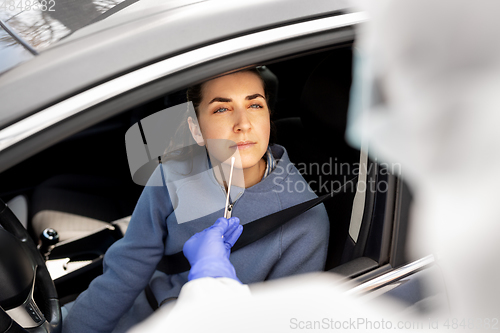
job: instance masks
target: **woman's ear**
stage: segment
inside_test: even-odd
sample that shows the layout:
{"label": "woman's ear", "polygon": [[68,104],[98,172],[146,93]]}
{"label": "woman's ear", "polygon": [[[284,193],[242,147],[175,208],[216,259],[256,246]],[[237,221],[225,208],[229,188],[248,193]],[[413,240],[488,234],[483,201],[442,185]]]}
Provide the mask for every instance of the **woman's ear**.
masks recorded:
{"label": "woman's ear", "polygon": [[188,120],[188,123],[189,129],[192,135],[194,140],[196,141],[199,146],[204,146],[205,144],[199,125],[196,125],[193,120],[192,117],[188,117],[187,122]]}

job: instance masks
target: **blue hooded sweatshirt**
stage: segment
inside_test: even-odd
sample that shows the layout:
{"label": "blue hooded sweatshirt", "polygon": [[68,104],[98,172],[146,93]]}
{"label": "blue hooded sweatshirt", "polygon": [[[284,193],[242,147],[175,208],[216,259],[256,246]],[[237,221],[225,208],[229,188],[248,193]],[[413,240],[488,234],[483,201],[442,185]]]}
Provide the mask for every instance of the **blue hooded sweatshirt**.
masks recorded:
{"label": "blue hooded sweatshirt", "polygon": [[[63,333],[82,332],[81,333],[123,331],[148,316],[152,311],[142,292],[149,283],[159,305],[178,296],[181,288],[187,281],[188,272],[171,275],[155,270],[162,256],[181,252],[185,242],[194,234],[210,226],[224,214],[225,190],[215,179],[213,172],[202,172],[208,168],[207,162],[195,158],[190,167],[192,177],[186,177],[186,162],[168,161],[156,170],[138,201],[125,236],[109,248],[104,259],[104,273],[93,280],[88,289],[77,298],[63,322]],[[329,222],[325,207],[321,204],[294,218],[277,230],[257,241],[231,254],[230,259],[241,282],[246,284],[303,273],[324,270],[329,236]],[[291,162],[284,147],[272,144],[271,150],[277,161],[276,168],[260,182],[244,190],[231,186],[231,198],[234,202],[232,216],[238,217],[242,225],[300,203],[317,197]]]}

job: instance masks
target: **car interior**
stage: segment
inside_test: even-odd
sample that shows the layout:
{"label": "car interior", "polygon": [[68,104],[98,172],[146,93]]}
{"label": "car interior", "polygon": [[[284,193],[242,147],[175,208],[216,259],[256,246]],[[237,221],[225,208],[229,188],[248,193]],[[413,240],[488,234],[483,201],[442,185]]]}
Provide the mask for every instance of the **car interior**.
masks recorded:
{"label": "car interior", "polygon": [[[25,225],[35,242],[39,242],[47,259],[63,266],[63,273],[53,278],[62,304],[72,300],[87,287],[91,280],[102,273],[102,258],[107,248],[125,233],[128,221],[143,188],[132,181],[126,153],[125,132],[140,120],[154,113],[186,101],[186,88],[181,86],[178,90],[137,106],[90,127],[48,148],[0,174],[1,197]],[[349,180],[389,181],[390,176],[358,150],[349,146],[344,139],[352,74],[352,44],[348,44],[264,63],[266,86],[271,93],[270,104],[273,110],[272,120],[277,128],[276,142],[286,148],[291,160],[318,196],[337,190]],[[328,255],[325,270],[337,272],[352,278],[388,262],[388,248],[392,219],[384,216],[388,202],[394,201],[392,191],[356,191],[355,185],[342,190],[325,203],[331,225]],[[43,242],[40,237],[48,227],[56,230],[59,238],[44,237]],[[368,166],[368,172],[362,175],[358,164],[364,161]]]}

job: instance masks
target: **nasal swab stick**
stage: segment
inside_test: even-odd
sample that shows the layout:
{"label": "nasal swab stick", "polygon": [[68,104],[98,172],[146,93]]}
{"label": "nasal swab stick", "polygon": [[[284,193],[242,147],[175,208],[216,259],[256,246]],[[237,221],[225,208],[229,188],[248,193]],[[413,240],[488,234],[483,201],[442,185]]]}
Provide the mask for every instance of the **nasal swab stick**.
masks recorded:
{"label": "nasal swab stick", "polygon": [[231,157],[231,164],[229,180],[228,184],[227,193],[226,203],[225,207],[224,218],[227,218],[229,201],[230,195],[230,191],[231,187],[233,170],[235,159],[235,157]]}

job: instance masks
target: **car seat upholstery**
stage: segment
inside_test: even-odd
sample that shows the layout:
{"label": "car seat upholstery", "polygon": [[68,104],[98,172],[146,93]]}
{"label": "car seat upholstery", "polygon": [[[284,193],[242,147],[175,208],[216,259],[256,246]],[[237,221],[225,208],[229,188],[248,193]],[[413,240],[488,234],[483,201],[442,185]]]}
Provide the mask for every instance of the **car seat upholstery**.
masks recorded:
{"label": "car seat upholstery", "polygon": [[31,215],[32,227],[35,235],[40,235],[45,228],[52,228],[58,230],[60,241],[82,237],[115,221],[120,220],[120,226],[126,230],[123,218],[129,216],[133,210],[139,193],[131,187],[125,185],[120,181],[108,178],[91,175],[59,175],[49,179],[36,187],[31,199]]}

